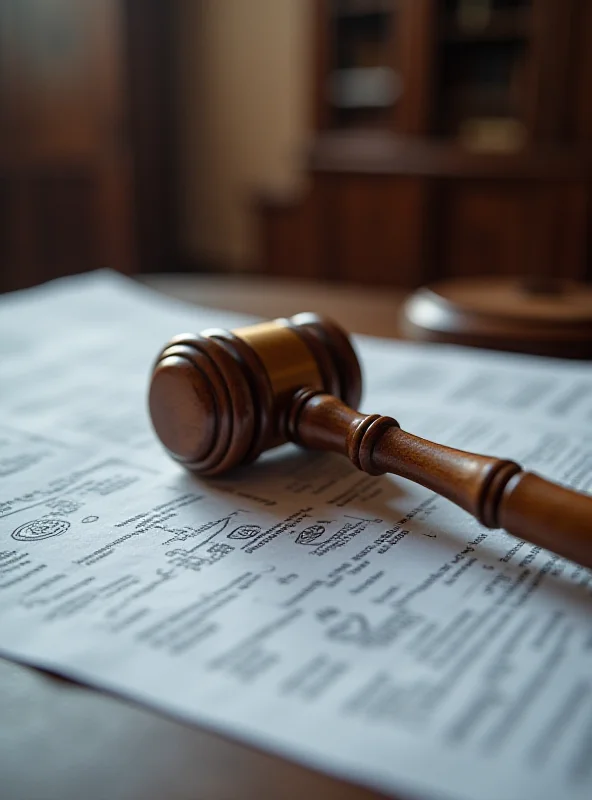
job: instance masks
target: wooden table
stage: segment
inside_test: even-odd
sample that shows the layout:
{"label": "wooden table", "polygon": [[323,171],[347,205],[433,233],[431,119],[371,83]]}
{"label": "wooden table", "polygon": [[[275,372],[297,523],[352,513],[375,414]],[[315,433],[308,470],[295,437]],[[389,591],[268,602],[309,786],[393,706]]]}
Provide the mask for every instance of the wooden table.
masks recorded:
{"label": "wooden table", "polygon": [[[329,800],[368,800],[379,795],[330,778],[195,727],[189,727],[121,699],[0,659],[0,797],[10,800],[181,800],[250,800],[318,798]],[[208,305],[267,316],[281,316],[309,309],[330,314],[350,330],[371,334],[396,335],[396,313],[403,296],[387,289],[378,291],[229,277],[172,277],[152,276],[144,282],[170,295]]]}
{"label": "wooden table", "polygon": [[331,317],[341,324],[346,330],[371,335],[400,338],[397,317],[405,296],[403,291],[386,287],[370,288],[332,283],[306,282],[284,279],[271,280],[263,276],[195,275],[154,275],[141,277],[142,282],[169,296],[207,306],[254,314],[266,318],[288,316],[304,311],[314,311]]}

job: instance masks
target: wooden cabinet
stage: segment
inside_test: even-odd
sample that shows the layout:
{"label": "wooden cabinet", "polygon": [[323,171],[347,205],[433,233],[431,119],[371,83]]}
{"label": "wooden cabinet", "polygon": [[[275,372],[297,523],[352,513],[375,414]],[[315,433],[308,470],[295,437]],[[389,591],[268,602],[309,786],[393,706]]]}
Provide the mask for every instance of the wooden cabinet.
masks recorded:
{"label": "wooden cabinet", "polygon": [[[265,271],[410,287],[445,276],[491,274],[552,274],[591,279],[592,114],[592,5],[586,0],[484,0],[478,3],[461,0],[315,0],[316,77],[312,101],[316,126],[306,164],[311,190],[309,197],[282,203],[283,236],[275,226],[273,202],[259,208],[264,241],[274,243],[262,251]],[[291,259],[287,244],[294,229],[315,261],[305,267]]]}

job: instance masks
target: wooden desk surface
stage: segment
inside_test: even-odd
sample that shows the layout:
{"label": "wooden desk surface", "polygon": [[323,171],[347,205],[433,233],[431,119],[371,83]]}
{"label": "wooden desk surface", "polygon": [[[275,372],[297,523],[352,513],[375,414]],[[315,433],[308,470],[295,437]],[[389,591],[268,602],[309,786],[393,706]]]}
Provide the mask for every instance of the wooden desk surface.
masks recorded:
{"label": "wooden desk surface", "polygon": [[202,275],[198,276],[176,275],[141,276],[141,282],[170,296],[207,306],[254,314],[266,318],[272,318],[291,315],[303,311],[313,311],[327,315],[339,322],[346,330],[371,335],[398,338],[400,334],[397,322],[397,317],[405,296],[403,291],[385,287],[378,289],[327,283],[302,282],[285,279],[271,280],[261,276]]}
{"label": "wooden desk surface", "polygon": [[[0,797],[12,800],[200,800],[323,798],[327,800],[368,800],[379,796],[194,727],[189,727],[121,699],[0,659]],[[144,282],[168,294],[212,306],[267,316],[281,316],[308,309],[330,314],[352,331],[388,336],[396,334],[396,312],[403,296],[395,292],[349,289],[228,277],[150,276]]]}

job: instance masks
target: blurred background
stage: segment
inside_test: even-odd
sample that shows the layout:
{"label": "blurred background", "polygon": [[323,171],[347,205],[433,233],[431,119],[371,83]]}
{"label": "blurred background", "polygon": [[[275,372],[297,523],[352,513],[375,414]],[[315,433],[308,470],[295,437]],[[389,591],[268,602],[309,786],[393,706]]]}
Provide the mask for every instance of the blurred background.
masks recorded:
{"label": "blurred background", "polygon": [[27,287],[59,276],[107,266],[127,273],[242,273],[412,288],[440,277],[492,274],[591,279],[592,101],[592,3],[588,0],[0,0],[0,292]]}

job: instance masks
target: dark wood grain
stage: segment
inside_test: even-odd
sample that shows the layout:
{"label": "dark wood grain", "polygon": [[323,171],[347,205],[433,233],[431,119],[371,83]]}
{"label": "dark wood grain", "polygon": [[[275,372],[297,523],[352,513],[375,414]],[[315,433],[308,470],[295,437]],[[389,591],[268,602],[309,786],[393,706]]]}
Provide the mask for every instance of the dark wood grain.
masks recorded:
{"label": "dark wood grain", "polygon": [[125,53],[125,86],[128,98],[126,113],[129,130],[130,151],[133,159],[133,179],[132,183],[134,218],[135,254],[139,272],[158,272],[171,269],[180,259],[177,230],[181,204],[181,170],[177,168],[178,154],[178,109],[184,106],[186,99],[182,92],[186,88],[180,81],[179,57],[180,3],[164,3],[159,0],[120,0]]}
{"label": "dark wood grain", "polygon": [[40,4],[31,0],[4,0],[0,5],[0,226],[0,291],[22,288],[83,270],[107,267],[128,273],[169,268],[176,262],[176,217],[174,151],[176,105],[173,50],[175,5],[154,0],[47,0]]}
{"label": "dark wood grain", "polygon": [[560,142],[567,140],[570,109],[572,99],[570,73],[572,59],[578,55],[575,47],[576,19],[576,11],[579,1],[539,0],[532,4],[533,24],[533,34],[531,44],[530,73],[528,104],[526,113],[527,122],[532,138],[539,141]]}
{"label": "dark wood grain", "polygon": [[[371,285],[387,285],[405,287],[418,286],[423,277],[421,225],[423,221],[423,204],[425,200],[425,187],[421,181],[403,177],[393,179],[383,175],[334,175],[319,176],[319,182],[327,186],[330,193],[327,204],[328,218],[334,220],[331,229],[333,234],[327,260],[332,265],[335,278],[353,282],[363,277]],[[330,238],[327,230],[325,239]]]}
{"label": "dark wood grain", "polygon": [[130,273],[135,267],[133,241],[132,164],[125,111],[127,99],[121,3],[116,0],[95,3],[84,0],[50,0],[40,5],[29,0],[5,0],[0,6],[0,177],[7,200],[9,219],[5,248],[0,253],[0,291],[25,287],[53,278],[99,267],[109,267]]}
{"label": "dark wood grain", "polygon": [[436,66],[438,58],[435,46],[439,11],[435,0],[403,0],[399,4],[399,13],[396,22],[397,31],[395,46],[398,57],[396,67],[400,69],[404,89],[396,110],[396,130],[405,135],[427,135],[430,131],[434,114],[433,103],[436,86]]}

